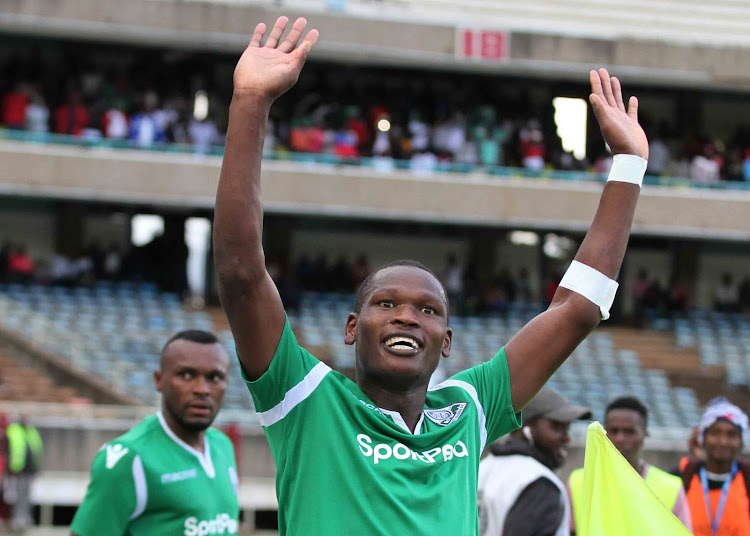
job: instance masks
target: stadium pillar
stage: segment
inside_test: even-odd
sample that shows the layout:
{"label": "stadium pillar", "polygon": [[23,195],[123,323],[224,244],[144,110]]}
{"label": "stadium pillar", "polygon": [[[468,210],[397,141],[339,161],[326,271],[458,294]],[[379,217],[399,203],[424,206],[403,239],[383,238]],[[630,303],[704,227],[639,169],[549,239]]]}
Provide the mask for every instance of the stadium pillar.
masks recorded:
{"label": "stadium pillar", "polygon": [[78,255],[84,247],[84,216],[86,212],[82,206],[74,203],[60,203],[57,209],[55,227],[55,249],[64,254],[72,257]]}
{"label": "stadium pillar", "polygon": [[164,214],[164,223],[162,266],[157,273],[158,284],[163,290],[183,296],[188,287],[187,276],[187,270],[188,248],[185,241],[185,230],[186,216],[181,214]]}
{"label": "stadium pillar", "polygon": [[290,268],[293,261],[291,254],[292,230],[295,226],[293,221],[289,218],[283,216],[266,214],[264,218],[264,234],[263,239],[267,262],[270,261],[275,261],[279,262],[283,272],[287,273]]}
{"label": "stadium pillar", "polygon": [[695,303],[696,289],[697,281],[699,276],[700,256],[701,249],[698,243],[691,241],[681,241],[672,243],[670,286],[676,283],[681,285],[684,289],[689,303]]}
{"label": "stadium pillar", "polygon": [[497,250],[498,234],[497,230],[483,230],[476,230],[470,243],[469,258],[473,260],[474,267],[479,278],[478,284],[482,287],[489,285],[492,281],[495,275],[497,268]]}
{"label": "stadium pillar", "polygon": [[702,103],[701,93],[697,91],[686,91],[678,93],[677,104],[677,108],[675,116],[674,132],[703,132],[702,121],[702,112],[703,108]]}

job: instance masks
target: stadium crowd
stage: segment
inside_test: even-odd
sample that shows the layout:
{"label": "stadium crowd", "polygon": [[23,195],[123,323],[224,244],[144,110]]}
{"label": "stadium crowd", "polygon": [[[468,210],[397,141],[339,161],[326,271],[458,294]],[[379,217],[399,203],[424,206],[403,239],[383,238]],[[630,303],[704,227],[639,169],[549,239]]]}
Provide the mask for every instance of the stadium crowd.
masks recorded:
{"label": "stadium crowd", "polygon": [[[172,274],[183,272],[177,265],[186,258],[184,244],[174,244],[160,236],[144,246],[124,250],[115,242],[106,247],[92,241],[73,256],[56,250],[47,258],[33,258],[23,244],[7,241],[0,245],[0,284],[35,284],[70,287],[91,285],[99,281],[113,281],[126,280],[154,282],[161,289],[181,294],[187,291],[187,278],[165,278],[161,268],[166,261]],[[507,267],[502,267],[490,277],[485,276],[470,259],[461,266],[454,255],[448,254],[439,273],[450,295],[453,315],[488,315],[505,313],[512,304],[550,303],[561,277],[556,271],[549,275],[539,289],[532,283],[528,268],[521,268],[515,273]],[[267,262],[268,270],[281,291],[285,302],[292,311],[297,309],[302,292],[353,293],[372,271],[367,255],[363,251],[352,260],[341,254],[333,261],[324,252],[312,258],[304,253],[290,263],[280,257],[270,257]],[[647,270],[641,268],[631,290],[634,305],[633,319],[636,326],[643,327],[648,319],[667,317],[687,311],[691,305],[684,284],[673,277],[665,287],[656,276],[650,277]],[[750,276],[737,282],[730,273],[724,273],[714,290],[713,311],[734,313],[750,313]]]}
{"label": "stadium crowd", "polygon": [[[612,160],[603,150],[580,161],[564,150],[555,125],[552,104],[536,105],[523,90],[513,97],[495,95],[470,77],[457,86],[436,74],[382,72],[377,78],[331,65],[321,65],[275,106],[267,128],[264,155],[283,159],[291,153],[304,153],[357,163],[361,157],[372,157],[374,166],[387,169],[397,166],[426,174],[447,163],[457,170],[490,169],[500,166],[524,168],[533,172],[548,169],[607,172]],[[179,143],[200,154],[221,150],[226,130],[229,90],[219,82],[199,77],[199,68],[182,62],[114,56],[106,66],[89,62],[73,52],[53,62],[37,51],[31,58],[13,57],[0,65],[0,127],[40,134],[51,133],[74,136],[93,142],[103,140],[140,148],[167,149]],[[729,141],[715,139],[710,134],[693,132],[679,133],[669,124],[652,125],[643,119],[651,141],[649,175],[688,178],[701,185],[722,181],[750,181],[750,130],[741,127]],[[196,94],[205,100],[196,106]],[[207,67],[208,73],[220,69]]]}

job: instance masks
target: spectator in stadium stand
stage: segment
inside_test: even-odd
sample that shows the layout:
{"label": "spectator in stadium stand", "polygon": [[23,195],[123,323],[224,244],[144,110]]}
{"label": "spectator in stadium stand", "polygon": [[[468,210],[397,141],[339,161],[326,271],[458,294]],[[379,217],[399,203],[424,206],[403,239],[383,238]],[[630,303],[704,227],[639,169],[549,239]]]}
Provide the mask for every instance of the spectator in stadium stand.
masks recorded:
{"label": "spectator in stadium stand", "polygon": [[34,273],[34,264],[31,257],[23,245],[17,245],[11,248],[8,259],[8,279],[10,283],[15,283],[28,284],[32,282]]}
{"label": "spectator in stadium stand", "polygon": [[479,536],[563,536],[568,534],[572,517],[565,487],[554,471],[562,467],[567,457],[567,446],[570,442],[569,431],[570,423],[575,420],[591,418],[591,411],[587,408],[573,404],[558,392],[548,387],[543,387],[523,411],[524,425],[522,429],[513,431],[509,441],[492,443],[489,447],[490,455],[480,461],[478,487]]}
{"label": "spectator in stadium stand", "polygon": [[719,181],[720,177],[720,166],[716,158],[716,152],[712,144],[706,144],[702,153],[696,154],[693,158],[690,167],[690,177],[698,184],[709,185]]}
{"label": "spectator in stadium stand", "polygon": [[478,165],[479,161],[479,147],[471,131],[472,130],[467,130],[465,135],[467,139],[456,155],[456,162],[459,163],[474,166]]}
{"label": "spectator in stadium stand", "polygon": [[353,288],[357,288],[368,278],[372,271],[371,269],[366,255],[361,254],[352,266],[351,277]]}
{"label": "spectator in stadium stand", "polygon": [[214,145],[218,144],[220,140],[220,136],[215,124],[210,119],[206,118],[202,120],[193,119],[190,124],[189,129],[189,135],[195,153],[202,154],[208,154]]}
{"label": "spectator in stadium stand", "polygon": [[[645,481],[647,485],[665,506],[692,532],[692,524],[686,496],[680,478],[646,463],[642,458],[642,450],[647,433],[648,419],[648,411],[641,401],[634,397],[615,398],[606,408],[604,425],[609,439],[623,456]],[[575,534],[576,523],[580,524],[583,506],[583,467],[571,473],[568,484],[573,514],[571,518],[571,533]]]}
{"label": "spectator in stadium stand", "polygon": [[457,312],[462,311],[464,274],[463,269],[456,258],[455,254],[449,254],[446,258],[446,263],[441,274],[444,285],[448,295],[448,299],[453,308],[453,314],[461,314]]}
{"label": "spectator in stadium stand", "polygon": [[49,261],[48,277],[50,284],[55,286],[59,285],[64,286],[68,286],[73,284],[75,280],[75,269],[71,259],[60,250],[54,252]]}
{"label": "spectator in stadium stand", "polygon": [[647,174],[657,176],[662,176],[669,167],[670,161],[670,150],[665,140],[669,137],[669,128],[667,124],[663,124],[658,128],[658,133],[655,139],[650,140],[650,153]]}
{"label": "spectator in stadium stand", "polygon": [[20,130],[25,128],[26,124],[26,109],[30,102],[30,98],[28,86],[24,83],[20,82],[15,85],[13,89],[4,95],[0,109],[0,117],[3,123],[7,128]]}
{"label": "spectator in stadium stand", "polygon": [[687,292],[684,286],[677,276],[673,275],[670,282],[668,300],[668,309],[670,313],[684,312],[687,307]]}
{"label": "spectator in stadium stand", "polygon": [[739,301],[739,288],[733,279],[732,274],[726,272],[722,274],[720,283],[717,286],[714,293],[714,306],[716,311],[721,312],[736,312]]}
{"label": "spectator in stadium stand", "polygon": [[25,111],[25,129],[31,132],[44,133],[49,132],[49,124],[50,112],[45,102],[43,95],[37,91],[32,92],[30,101]]}
{"label": "spectator in stadium stand", "polygon": [[686,492],[695,536],[750,536],[750,465],[739,460],[748,426],[748,417],[743,411],[721,396],[711,401],[701,419],[699,427],[699,440],[705,450],[705,460],[693,460],[682,463],[681,475]]}
{"label": "spectator in stadium stand", "polygon": [[409,163],[409,169],[414,173],[420,175],[427,175],[434,172],[439,162],[437,155],[428,149],[422,151],[413,153]]}
{"label": "spectator in stadium stand", "polygon": [[432,130],[432,144],[439,157],[449,160],[454,160],[456,156],[464,145],[466,141],[466,130],[464,117],[458,113],[454,113],[448,117],[439,119]]}
{"label": "spectator in stadium stand", "polygon": [[662,315],[667,310],[667,294],[658,278],[654,277],[646,289],[643,299],[645,316],[651,320],[655,317]]}
{"label": "spectator in stadium stand", "polygon": [[647,269],[641,268],[638,271],[638,275],[632,286],[632,292],[634,312],[634,325],[639,328],[643,327],[644,315],[646,304],[646,294],[650,285]]}
{"label": "spectator in stadium stand", "polygon": [[332,276],[331,276],[335,286],[335,290],[342,292],[350,292],[354,290],[351,284],[351,266],[344,255],[340,255],[331,270]]}
{"label": "spectator in stadium stand", "polygon": [[80,136],[82,132],[89,124],[89,114],[83,103],[81,95],[78,91],[73,90],[69,92],[67,100],[58,106],[55,112],[55,133],[67,135]]}
{"label": "spectator in stadium stand", "polygon": [[109,246],[105,252],[102,266],[104,279],[115,280],[120,279],[123,269],[124,255],[120,246],[115,240]]}
{"label": "spectator in stadium stand", "polygon": [[71,525],[72,534],[79,536],[147,536],[181,534],[237,534],[239,507],[237,494],[238,480],[233,443],[229,438],[211,425],[220,409],[227,386],[230,358],[214,334],[196,329],[176,333],[162,348],[159,370],[154,373],[155,387],[161,394],[161,410],[155,415],[148,416],[128,432],[104,445],[94,459],[88,489]]}
{"label": "spectator in stadium stand", "polygon": [[632,96],[626,109],[619,81],[603,69],[590,72],[591,102],[605,140],[617,156],[594,221],[548,310],[535,318],[488,361],[454,376],[428,391],[429,380],[442,357],[449,358],[453,333],[448,326],[448,303],[445,290],[433,272],[415,261],[398,261],[372,273],[359,287],[354,311],[346,319],[344,342],[355,350],[355,382],[330,368],[298,345],[276,288],[265,270],[262,236],[261,157],[266,118],[273,102],[295,84],[307,56],[319,36],[314,29],[300,42],[307,21],[298,18],[282,42],[289,19],[280,16],[261,47],[267,26],[258,24],[234,72],[234,88],[223,164],[217,194],[213,234],[214,256],[221,300],[234,336],[243,373],[276,462],[280,536],[302,532],[307,535],[365,534],[372,536],[409,533],[438,535],[477,534],[477,471],[483,447],[520,426],[521,412],[552,374],[600,321],[608,318],[616,284],[613,280],[621,266],[648,156],[648,142],[637,120],[637,99]]}
{"label": "spectator in stadium stand", "polygon": [[520,269],[518,278],[513,282],[516,301],[527,304],[532,302],[532,292],[531,283],[529,279],[529,273],[528,268],[524,267]]}
{"label": "spectator in stadium stand", "polygon": [[156,143],[165,141],[166,137],[165,133],[161,127],[156,113],[156,109],[158,102],[158,96],[153,92],[148,92],[144,95],[140,111],[132,116],[129,125],[129,139],[133,140],[137,146],[145,148],[150,147]]}
{"label": "spectator in stadium stand", "polygon": [[411,139],[412,149],[414,153],[418,153],[430,150],[430,142],[432,134],[432,126],[422,119],[422,113],[418,110],[413,110],[411,113],[410,119],[407,125],[407,129]]}
{"label": "spectator in stadium stand", "polygon": [[32,523],[32,505],[30,500],[32,483],[43,462],[43,446],[41,438],[36,428],[29,424],[25,416],[22,416],[7,426],[6,433],[8,448],[8,487],[11,491],[12,500],[10,525],[12,530],[19,531],[25,531]]}
{"label": "spectator in stadium stand", "polygon": [[540,170],[544,168],[545,162],[544,138],[541,130],[535,121],[531,121],[529,126],[521,131],[520,147],[523,165],[526,169]]}
{"label": "spectator in stadium stand", "polygon": [[127,138],[129,133],[128,118],[126,112],[126,105],[124,99],[119,97],[114,99],[113,105],[102,114],[102,129],[104,136],[109,139],[123,139]]}
{"label": "spectator in stadium stand", "polygon": [[743,161],[741,151],[735,148],[731,148],[728,152],[721,171],[722,180],[736,182],[744,182]]}

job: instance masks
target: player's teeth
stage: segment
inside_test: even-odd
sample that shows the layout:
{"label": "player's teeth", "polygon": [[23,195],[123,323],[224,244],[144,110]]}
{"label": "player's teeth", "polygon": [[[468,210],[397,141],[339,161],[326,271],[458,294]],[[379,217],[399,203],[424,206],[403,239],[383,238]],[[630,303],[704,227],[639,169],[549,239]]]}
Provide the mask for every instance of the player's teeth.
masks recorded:
{"label": "player's teeth", "polygon": [[418,346],[415,341],[409,338],[396,336],[388,339],[385,343],[390,347],[400,349],[413,349]]}

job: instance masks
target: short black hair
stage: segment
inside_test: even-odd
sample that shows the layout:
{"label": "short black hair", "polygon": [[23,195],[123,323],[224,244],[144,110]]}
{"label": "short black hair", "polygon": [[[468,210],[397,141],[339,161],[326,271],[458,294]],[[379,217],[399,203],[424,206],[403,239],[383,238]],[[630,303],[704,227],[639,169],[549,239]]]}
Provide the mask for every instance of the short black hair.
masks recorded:
{"label": "short black hair", "polygon": [[401,266],[412,267],[420,269],[430,274],[437,280],[441,287],[446,305],[446,313],[448,308],[448,295],[442,282],[438,276],[430,269],[425,265],[415,260],[401,259],[386,264],[376,269],[367,276],[357,289],[355,301],[355,311],[358,315],[361,311],[367,296],[373,289],[375,276],[381,271],[389,268]]}
{"label": "short black hair", "polygon": [[631,396],[624,396],[616,399],[609,403],[605,411],[605,418],[612,410],[623,409],[631,410],[637,412],[643,418],[644,429],[647,428],[648,420],[648,411],[646,407],[638,398]]}
{"label": "short black hair", "polygon": [[173,335],[164,345],[162,349],[162,354],[171,343],[177,340],[184,340],[201,344],[214,344],[220,342],[215,334],[207,331],[194,329],[180,331]]}

